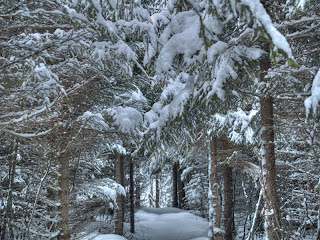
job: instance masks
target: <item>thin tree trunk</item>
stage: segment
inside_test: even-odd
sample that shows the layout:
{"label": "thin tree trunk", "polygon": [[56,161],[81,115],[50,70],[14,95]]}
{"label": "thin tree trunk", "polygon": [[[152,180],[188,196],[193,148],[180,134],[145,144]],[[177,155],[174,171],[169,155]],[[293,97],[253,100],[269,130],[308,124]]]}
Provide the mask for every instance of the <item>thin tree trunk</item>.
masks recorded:
{"label": "thin tree trunk", "polygon": [[160,194],[159,181],[159,174],[156,174],[156,196],[155,207],[157,208],[161,207],[159,205],[160,198]]}
{"label": "thin tree trunk", "polygon": [[140,208],[140,201],[141,195],[140,197],[141,193],[140,181],[140,177],[138,176],[136,177],[137,181],[135,185],[136,189],[135,190],[135,205],[137,209]]}
{"label": "thin tree trunk", "polygon": [[[317,221],[318,219],[317,230],[317,238],[315,239],[320,240],[320,189],[319,187],[318,194],[319,192],[318,199],[319,197],[318,202],[319,200],[318,205],[319,203],[318,208],[318,215],[317,219],[318,217]],[[320,180],[319,178],[318,184],[320,184]]]}
{"label": "thin tree trunk", "polygon": [[45,182],[48,175],[50,171],[51,166],[51,162],[49,159],[47,168],[43,176],[40,181],[35,198],[32,209],[27,226],[27,232],[29,239],[30,237],[30,227],[33,221],[35,213],[39,198],[40,198],[40,194],[42,190],[44,182]]}
{"label": "thin tree trunk", "polygon": [[256,209],[255,211],[253,220],[250,230],[247,240],[255,239],[254,238],[254,229],[256,225],[258,217],[260,211],[260,207],[262,200],[263,194],[263,190],[261,189],[259,194],[259,198],[257,203],[256,205]]}
{"label": "thin tree trunk", "polygon": [[210,141],[209,164],[209,177],[210,175],[209,182],[209,193],[208,195],[210,207],[209,205],[209,238],[212,240],[223,240],[223,232],[220,227],[221,227],[221,208],[220,204],[219,185],[218,181],[217,160],[217,145],[216,138],[217,137],[213,136]]}
{"label": "thin tree trunk", "polygon": [[58,179],[59,190],[58,192],[60,203],[59,210],[60,216],[60,220],[58,226],[61,232],[58,236],[58,240],[70,240],[69,219],[69,159],[68,152],[67,148],[69,143],[70,134],[68,130],[68,106],[64,102],[62,110],[62,116],[60,120],[62,124],[59,129],[60,137],[60,141],[58,154],[59,172],[60,175]]}
{"label": "thin tree trunk", "polygon": [[233,222],[233,212],[234,208],[233,197],[233,186],[232,173],[232,169],[230,166],[226,165],[224,167],[223,179],[224,177],[224,215],[225,235],[225,240],[232,240],[233,238],[234,229]]}
{"label": "thin tree trunk", "polygon": [[6,231],[6,226],[7,224],[8,228],[9,239],[14,239],[14,234],[12,222],[13,220],[13,210],[12,205],[13,207],[13,189],[15,174],[16,162],[16,158],[17,146],[15,140],[13,140],[11,146],[11,154],[9,158],[9,189],[7,202],[6,211],[6,217],[4,226],[3,239],[5,239]]}
{"label": "thin tree trunk", "polygon": [[[262,126],[261,145],[262,149],[261,164],[260,162],[261,170],[261,183],[263,190],[264,210],[265,222],[267,238],[270,240],[278,239],[282,239],[282,236],[280,228],[279,205],[279,202],[276,191],[276,177],[275,160],[274,137],[273,114],[273,101],[272,97],[269,93],[264,96],[260,98],[261,118]],[[267,82],[267,78],[266,80],[265,77],[271,65],[270,63],[269,56],[266,56],[260,59],[260,81]],[[268,53],[269,47],[267,43],[265,49]]]}
{"label": "thin tree trunk", "polygon": [[154,184],[152,176],[150,178],[151,190],[150,188],[149,199],[149,207],[151,208],[155,207],[154,205],[155,203],[153,195],[154,194],[153,187],[154,189]]}
{"label": "thin tree trunk", "polygon": [[185,197],[184,184],[182,180],[181,179],[182,170],[180,169],[180,165],[178,161],[177,164],[177,180],[178,196],[178,207],[182,209],[184,208],[185,204],[185,199],[184,199]]}
{"label": "thin tree trunk", "polygon": [[172,188],[172,206],[174,207],[178,207],[178,200],[177,183],[177,163],[175,163],[173,164],[172,175],[172,185],[173,183]]}
{"label": "thin tree trunk", "polygon": [[[115,226],[115,234],[122,235],[123,235],[123,231],[124,213],[124,198],[122,194],[118,193],[117,196],[117,205],[118,207],[117,212],[116,216],[117,215]],[[123,157],[118,153],[116,153],[115,156],[115,175],[116,181],[117,183],[122,185],[123,187]]]}
{"label": "thin tree trunk", "polygon": [[320,207],[319,205],[318,214],[318,221],[317,234],[317,238],[315,239],[320,240]]}
{"label": "thin tree trunk", "polygon": [[135,210],[134,195],[134,161],[135,160],[131,159],[130,164],[130,232],[133,233],[135,232],[135,226],[134,215]]}

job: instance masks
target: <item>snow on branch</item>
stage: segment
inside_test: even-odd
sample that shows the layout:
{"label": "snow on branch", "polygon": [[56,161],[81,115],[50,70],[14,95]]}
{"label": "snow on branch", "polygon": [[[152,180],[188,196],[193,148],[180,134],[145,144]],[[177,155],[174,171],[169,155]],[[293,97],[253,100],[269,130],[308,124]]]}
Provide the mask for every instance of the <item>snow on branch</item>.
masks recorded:
{"label": "snow on branch", "polygon": [[123,186],[115,182],[114,182],[111,187],[109,186],[97,186],[98,190],[102,193],[109,199],[116,203],[117,195],[118,194],[125,196],[126,196],[126,192]]}
{"label": "snow on branch", "polygon": [[320,101],[320,68],[314,79],[312,85],[311,92],[311,96],[306,99],[304,103],[305,104],[306,112],[306,113],[307,118],[310,113],[311,107],[313,110],[313,114],[316,115],[317,109],[319,105]]}
{"label": "snow on branch", "polygon": [[70,18],[73,19],[73,18],[76,19],[83,20],[81,21],[89,22],[88,20],[83,14],[79,13],[74,9],[73,8],[69,8],[69,6],[68,5],[64,5],[65,8]]}
{"label": "snow on branch", "polygon": [[59,81],[59,77],[50,70],[44,63],[41,63],[37,66],[36,66],[34,70],[36,79],[41,82],[40,83],[36,89],[37,91],[45,96],[48,96],[52,94],[57,95],[59,89],[66,96],[67,94],[63,86],[58,83]]}
{"label": "snow on branch", "polygon": [[107,110],[108,113],[113,117],[115,125],[117,125],[122,132],[125,133],[133,133],[140,134],[139,127],[143,125],[143,117],[141,113],[136,109],[132,107],[126,107],[118,106],[120,107],[115,107]]}
{"label": "snow on branch", "polygon": [[293,57],[291,49],[286,39],[274,26],[270,17],[266,11],[262,3],[261,4],[259,0],[242,0],[241,2],[243,5],[248,6],[250,10],[253,15],[261,24],[267,33],[271,38],[274,45],[280,49],[284,51],[289,59],[293,59]]}
{"label": "snow on branch", "polygon": [[[25,120],[27,120],[48,110],[48,106],[42,106],[44,107],[39,108],[24,114],[20,117],[18,118],[7,120],[9,121],[0,122],[0,126],[3,126],[8,125],[12,123],[16,123],[21,122]],[[20,113],[15,113],[11,115],[17,115]],[[50,108],[53,104],[52,102],[49,106]],[[22,111],[23,114],[26,111]],[[1,119],[3,117],[1,116],[0,116]]]}
{"label": "snow on branch", "polygon": [[101,113],[93,113],[89,111],[86,111],[83,115],[78,118],[78,120],[82,122],[90,128],[98,130],[105,130],[109,129],[109,127],[107,123],[105,122],[104,118]]}
{"label": "snow on branch", "polygon": [[[203,41],[200,37],[200,20],[198,15],[193,11],[189,11],[187,12],[183,12],[178,14],[174,17],[161,36],[160,40],[164,46],[160,52],[159,57],[156,63],[156,68],[158,73],[165,72],[169,70],[175,57],[180,54],[184,55],[184,59],[190,58],[194,54],[201,49],[203,45]],[[173,36],[170,38],[171,34]]]}
{"label": "snow on branch", "polygon": [[[170,79],[168,84],[162,92],[160,99],[161,102],[156,102],[153,106],[151,110],[145,114],[145,120],[146,124],[149,124],[149,128],[157,130],[157,136],[160,137],[161,131],[164,126],[169,122],[174,120],[178,117],[182,115],[185,105],[192,95],[194,91],[195,76],[190,75],[186,73],[182,72],[174,79]],[[166,106],[164,103],[169,101],[169,102]]]}
{"label": "snow on branch", "polygon": [[113,180],[109,178],[104,178],[106,179],[97,180],[92,183],[94,184],[83,184],[80,191],[78,192],[76,197],[77,201],[81,202],[84,201],[98,197],[102,199],[104,199],[111,202],[113,204],[109,204],[109,207],[113,208],[113,206],[117,206],[116,203],[117,195],[121,195],[126,196],[126,192],[123,186],[122,185],[117,183]]}
{"label": "snow on branch", "polygon": [[17,137],[28,138],[38,137],[43,136],[47,134],[53,130],[51,129],[44,131],[36,133],[21,133],[6,129],[3,129],[5,130],[1,130],[3,131],[13,135]]}
{"label": "snow on branch", "polygon": [[114,153],[118,153],[124,155],[128,154],[127,153],[127,151],[121,144],[113,143],[111,144],[107,144],[107,146],[108,150],[112,151]]}
{"label": "snow on branch", "polygon": [[236,143],[239,143],[243,141],[250,143],[254,143],[254,131],[250,125],[254,116],[259,112],[256,110],[252,110],[248,113],[239,108],[238,110],[229,112],[225,115],[217,113],[213,115],[212,124],[214,128],[219,128],[216,132],[227,130],[228,132],[228,136],[230,140]]}

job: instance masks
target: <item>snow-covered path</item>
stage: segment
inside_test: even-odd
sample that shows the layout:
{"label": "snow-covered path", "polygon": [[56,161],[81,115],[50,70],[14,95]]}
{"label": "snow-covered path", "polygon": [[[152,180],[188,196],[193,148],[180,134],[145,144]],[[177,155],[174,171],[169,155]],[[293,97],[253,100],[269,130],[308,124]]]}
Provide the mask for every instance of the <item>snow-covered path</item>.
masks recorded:
{"label": "snow-covered path", "polygon": [[[145,208],[136,212],[136,233],[132,235],[133,239],[140,240],[207,240],[208,228],[208,222],[202,218],[195,215],[187,211],[175,208],[162,208],[158,209],[152,208]],[[125,224],[125,228],[129,233],[129,224]]]}
{"label": "snow-covered path", "polygon": [[124,223],[125,238],[114,234],[102,234],[98,232],[93,233],[80,240],[124,240],[128,239],[133,240],[210,240],[207,238],[208,230],[208,222],[204,219],[193,214],[188,211],[175,208],[144,208],[136,212],[135,217],[135,229],[136,231],[133,235],[130,231],[130,223]]}

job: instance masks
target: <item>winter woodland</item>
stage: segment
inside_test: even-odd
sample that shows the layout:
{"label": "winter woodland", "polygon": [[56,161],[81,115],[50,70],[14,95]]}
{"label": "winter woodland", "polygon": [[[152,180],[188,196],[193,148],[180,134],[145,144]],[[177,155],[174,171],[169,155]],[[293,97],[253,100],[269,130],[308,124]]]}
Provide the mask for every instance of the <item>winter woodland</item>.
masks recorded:
{"label": "winter woodland", "polygon": [[120,240],[179,240],[284,239],[320,239],[320,0],[51,0],[0,0],[0,240],[67,240],[71,239]]}

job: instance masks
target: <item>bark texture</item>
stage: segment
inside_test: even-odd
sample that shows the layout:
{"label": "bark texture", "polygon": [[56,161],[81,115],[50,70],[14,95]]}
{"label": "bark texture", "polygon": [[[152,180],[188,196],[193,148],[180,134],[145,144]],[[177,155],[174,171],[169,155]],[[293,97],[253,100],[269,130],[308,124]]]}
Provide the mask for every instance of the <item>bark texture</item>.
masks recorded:
{"label": "bark texture", "polygon": [[160,198],[160,194],[159,181],[159,176],[160,175],[156,174],[156,196],[155,207],[157,208],[161,207],[159,205]]}
{"label": "bark texture", "polygon": [[137,179],[135,186],[136,187],[135,192],[135,206],[137,209],[140,208],[140,204],[141,206],[140,201],[141,203],[140,198],[141,193],[140,186],[140,180],[138,176]]}
{"label": "bark texture", "polygon": [[136,170],[135,185],[135,208],[138,209],[140,208],[141,202],[140,204],[141,200],[140,202],[141,194],[141,189],[140,185],[141,180],[139,172],[139,163],[135,162],[136,166]]}
{"label": "bark texture", "polygon": [[[317,230],[317,238],[315,239],[320,240],[320,199],[317,201],[319,201],[318,212],[318,218],[317,221],[318,219]],[[318,195],[320,198],[320,188],[319,191],[319,195]]]}
{"label": "bark texture", "polygon": [[233,188],[232,169],[230,166],[226,165],[224,167],[223,180],[224,178],[224,216],[225,236],[225,240],[232,240],[234,231],[233,208],[234,204],[233,203]]}
{"label": "bark texture", "polygon": [[217,140],[215,136],[213,136],[210,141],[210,157],[209,166],[210,182],[209,187],[210,185],[209,194],[209,205],[210,203],[209,210],[209,218],[210,222],[209,225],[210,227],[209,232],[209,236],[211,240],[223,240],[223,235],[221,230],[220,232],[221,222],[221,208],[219,191],[218,172],[217,165],[218,161],[217,150]]}
{"label": "bark texture", "polygon": [[172,179],[173,183],[172,188],[172,206],[174,207],[178,207],[178,197],[177,184],[178,186],[177,181],[177,163],[175,163],[173,164],[172,175]]}
{"label": "bark texture", "polygon": [[182,170],[180,167],[180,165],[178,161],[177,163],[177,182],[178,198],[178,207],[182,209],[184,208],[185,204],[185,197],[184,184],[181,178]]}
{"label": "bark texture", "polygon": [[[124,213],[124,197],[123,195],[118,193],[117,196],[117,204],[118,208],[116,214],[115,230],[115,234],[122,235],[123,235],[123,231]],[[116,181],[117,183],[122,185],[123,187],[123,182],[124,178],[123,173],[123,156],[122,156],[118,153],[116,153],[115,156],[115,175]]]}
{"label": "bark texture", "polygon": [[134,196],[134,162],[133,158],[130,162],[130,232],[133,233],[135,232],[135,226],[134,213],[135,209]]}
{"label": "bark texture", "polygon": [[67,148],[69,143],[70,133],[68,130],[68,120],[69,114],[68,107],[66,103],[64,103],[62,109],[60,122],[62,123],[59,128],[60,137],[60,141],[58,154],[59,172],[60,175],[58,180],[59,188],[58,194],[60,202],[59,210],[60,216],[60,220],[58,224],[61,232],[58,236],[58,240],[70,240],[69,219],[69,159],[68,152]]}
{"label": "bark texture", "polygon": [[[264,212],[266,227],[266,232],[269,240],[282,239],[282,236],[280,228],[279,205],[279,201],[277,196],[275,160],[274,137],[273,110],[273,100],[271,95],[272,94],[268,93],[261,97],[260,96],[261,119],[262,126],[261,145],[262,149],[261,164],[261,182],[263,190]],[[260,59],[260,82],[267,82],[267,79],[265,77],[271,65],[269,58],[266,54],[266,56]],[[268,45],[264,47],[266,52],[270,49]]]}
{"label": "bark texture", "polygon": [[16,169],[17,146],[17,145],[15,141],[16,140],[12,140],[10,151],[11,155],[8,159],[9,172],[8,173],[9,189],[6,207],[6,214],[1,231],[0,230],[1,236],[1,240],[5,240],[6,238],[6,234],[8,234],[7,238],[12,239],[14,239],[14,232],[12,223],[13,219],[13,193],[14,181]]}

